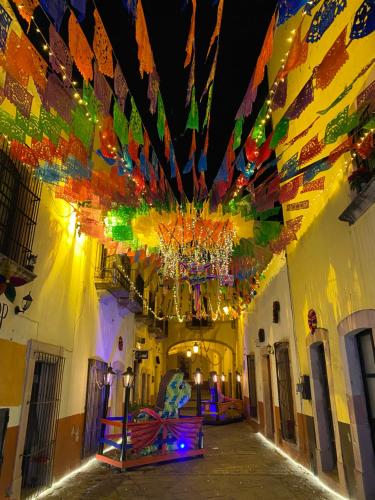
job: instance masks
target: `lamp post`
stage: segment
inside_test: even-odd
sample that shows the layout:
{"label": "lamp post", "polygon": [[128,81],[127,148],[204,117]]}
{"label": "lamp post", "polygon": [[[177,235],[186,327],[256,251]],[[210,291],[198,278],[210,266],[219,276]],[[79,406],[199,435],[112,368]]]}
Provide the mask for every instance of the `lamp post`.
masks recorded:
{"label": "lamp post", "polygon": [[197,368],[195,372],[194,379],[196,387],[196,412],[197,416],[201,417],[201,391],[202,375],[200,369],[201,368]]}
{"label": "lamp post", "polygon": [[213,402],[216,403],[218,402],[218,386],[217,388],[218,381],[218,377],[216,372],[213,372],[212,374],[213,392]]}
{"label": "lamp post", "polygon": [[130,389],[133,383],[134,375],[131,367],[128,367],[126,371],[122,374],[124,389],[125,387],[125,394],[124,409],[123,420],[122,437],[121,454],[120,459],[122,462],[126,460],[127,448],[127,429],[129,409]]}
{"label": "lamp post", "polygon": [[221,383],[222,381],[221,387],[221,391],[224,396],[225,394],[225,375],[226,374],[222,373],[221,378]]}
{"label": "lamp post", "polygon": [[241,381],[241,375],[238,371],[236,374],[236,398],[238,399],[242,399]]}
{"label": "lamp post", "polygon": [[[104,373],[104,378],[103,383],[100,388],[104,387],[105,392],[104,394],[103,413],[102,417],[104,420],[107,416],[110,391],[110,388],[113,382],[113,377],[115,373],[110,365],[109,365],[105,374]],[[101,426],[100,437],[100,441],[98,449],[98,453],[102,455],[104,448],[104,441],[106,424],[102,423]]]}

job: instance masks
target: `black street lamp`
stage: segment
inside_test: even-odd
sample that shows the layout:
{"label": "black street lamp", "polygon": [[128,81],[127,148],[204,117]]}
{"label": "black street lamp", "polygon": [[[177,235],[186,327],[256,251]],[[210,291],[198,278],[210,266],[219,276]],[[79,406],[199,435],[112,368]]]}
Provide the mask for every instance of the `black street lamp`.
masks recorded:
{"label": "black street lamp", "polygon": [[27,311],[30,307],[32,303],[33,299],[31,295],[31,292],[28,292],[30,293],[23,297],[22,305],[20,306],[16,306],[15,309],[15,314],[18,315],[19,313],[23,313]]}
{"label": "black street lamp", "polygon": [[125,388],[125,397],[124,408],[123,421],[122,436],[121,455],[120,459],[122,462],[126,460],[127,448],[127,429],[129,409],[130,394],[130,390],[133,383],[134,375],[131,367],[128,367],[126,371],[122,374],[123,380],[123,384]]}
{"label": "black street lamp", "polygon": [[194,375],[194,379],[196,388],[196,415],[200,417],[202,413],[201,412],[201,394],[202,374],[199,367],[197,368]]}
{"label": "black street lamp", "polygon": [[224,397],[225,395],[225,375],[226,374],[222,373],[221,378],[221,391],[223,395]]}
{"label": "black street lamp", "polygon": [[[98,383],[99,388],[101,389],[104,387],[105,393],[104,391],[103,413],[102,417],[104,420],[107,416],[110,392],[110,388],[113,382],[114,375],[116,375],[111,366],[109,365],[105,374],[104,375],[103,383],[100,384]],[[98,452],[100,454],[102,454],[104,449],[104,441],[106,424],[102,423],[101,427],[100,436],[100,440]]]}
{"label": "black street lamp", "polygon": [[242,399],[242,395],[241,380],[241,375],[238,371],[236,374],[236,399]]}
{"label": "black street lamp", "polygon": [[218,377],[216,372],[213,372],[212,374],[213,392],[213,402],[216,403],[218,402]]}

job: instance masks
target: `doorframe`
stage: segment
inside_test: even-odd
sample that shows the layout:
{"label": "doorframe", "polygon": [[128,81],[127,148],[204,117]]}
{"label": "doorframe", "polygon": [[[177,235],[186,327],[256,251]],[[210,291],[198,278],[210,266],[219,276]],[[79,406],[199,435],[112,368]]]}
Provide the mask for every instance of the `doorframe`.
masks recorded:
{"label": "doorframe", "polygon": [[29,410],[30,405],[29,404],[31,397],[36,359],[35,353],[40,352],[57,356],[64,357],[64,347],[51,344],[49,344],[32,339],[27,342],[26,361],[26,365],[24,377],[23,391],[23,395],[19,425],[13,474],[11,489],[11,496],[15,498],[20,498],[22,486],[22,463],[27,429]]}
{"label": "doorframe", "polygon": [[316,438],[318,474],[326,482],[336,486],[337,484],[332,478],[328,471],[324,470],[324,464],[328,458],[327,433],[321,418],[318,418],[322,401],[322,396],[316,375],[317,370],[312,361],[312,350],[322,344],[324,349],[324,353],[331,410],[333,428],[336,450],[336,459],[339,483],[341,491],[344,495],[348,495],[344,466],[342,456],[342,450],[336,409],[334,384],[330,350],[328,329],[322,328],[317,328],[314,333],[310,333],[306,339],[306,345],[308,353],[309,364],[311,380],[311,389],[314,424]]}
{"label": "doorframe", "polygon": [[264,412],[264,418],[265,426],[264,428],[265,436],[270,439],[275,440],[275,407],[273,397],[272,374],[271,359],[267,347],[262,347],[260,351],[261,365],[262,381]]}
{"label": "doorframe", "polygon": [[375,342],[375,309],[365,309],[353,313],[342,320],[337,327],[342,357],[348,405],[354,458],[357,495],[359,499],[375,498],[375,455],[372,443],[370,427],[367,417],[367,405],[363,382],[362,372],[356,336],[360,332],[370,328]]}

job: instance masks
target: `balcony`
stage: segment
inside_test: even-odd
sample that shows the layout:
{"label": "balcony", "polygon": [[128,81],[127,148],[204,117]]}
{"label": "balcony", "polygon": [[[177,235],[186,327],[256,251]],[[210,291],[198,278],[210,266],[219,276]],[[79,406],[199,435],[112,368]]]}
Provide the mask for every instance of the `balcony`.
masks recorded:
{"label": "balcony", "polygon": [[148,326],[148,333],[149,335],[157,340],[162,340],[167,338],[168,336],[168,320],[158,320],[155,318],[153,318],[152,324]]}

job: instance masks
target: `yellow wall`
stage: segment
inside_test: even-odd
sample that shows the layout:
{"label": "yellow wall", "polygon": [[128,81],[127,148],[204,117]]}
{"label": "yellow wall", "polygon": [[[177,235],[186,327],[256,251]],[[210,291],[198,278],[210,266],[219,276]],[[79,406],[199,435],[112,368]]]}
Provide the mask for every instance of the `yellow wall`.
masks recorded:
{"label": "yellow wall", "polygon": [[[344,155],[331,169],[321,174],[326,176],[326,186],[324,191],[314,191],[306,195],[298,195],[293,202],[307,199],[311,202],[309,210],[288,212],[284,209],[285,220],[304,214],[303,227],[298,234],[298,241],[288,247],[288,260],[296,337],[302,374],[309,371],[305,338],[308,334],[307,314],[309,309],[314,309],[318,317],[318,326],[328,329],[334,377],[334,388],[338,419],[347,423],[349,419],[337,330],[337,324],[352,312],[375,307],[375,269],[373,265],[375,233],[375,207],[371,208],[351,227],[337,218],[350,202],[352,197],[347,183],[348,171],[345,162],[349,155]],[[317,111],[328,106],[374,56],[375,37],[375,33],[367,37],[352,41],[348,48],[349,59],[326,90],[314,90],[314,100],[296,121],[290,123],[289,139],[301,132],[318,116]],[[307,63],[288,74],[288,96],[286,106],[273,114],[273,124],[277,123],[310,76],[313,68],[318,65],[330,47],[347,24],[349,34],[354,15],[363,0],[352,0],[318,42],[310,45]],[[279,167],[297,152],[318,132],[319,139],[323,139],[326,124],[348,105],[353,105],[359,92],[373,80],[374,73],[369,72],[357,81],[352,91],[328,113],[320,118],[305,137],[297,142],[284,154]],[[297,15],[277,30],[274,46],[274,54],[269,69],[270,82],[272,82],[288,46],[287,38],[292,30],[298,27],[303,16]],[[326,147],[321,155],[313,160],[323,157],[344,140],[344,135],[333,145]],[[306,15],[303,19],[302,35],[306,34],[312,18]],[[304,412],[310,413],[309,405],[305,404]],[[280,145],[277,154],[284,149]]]}

